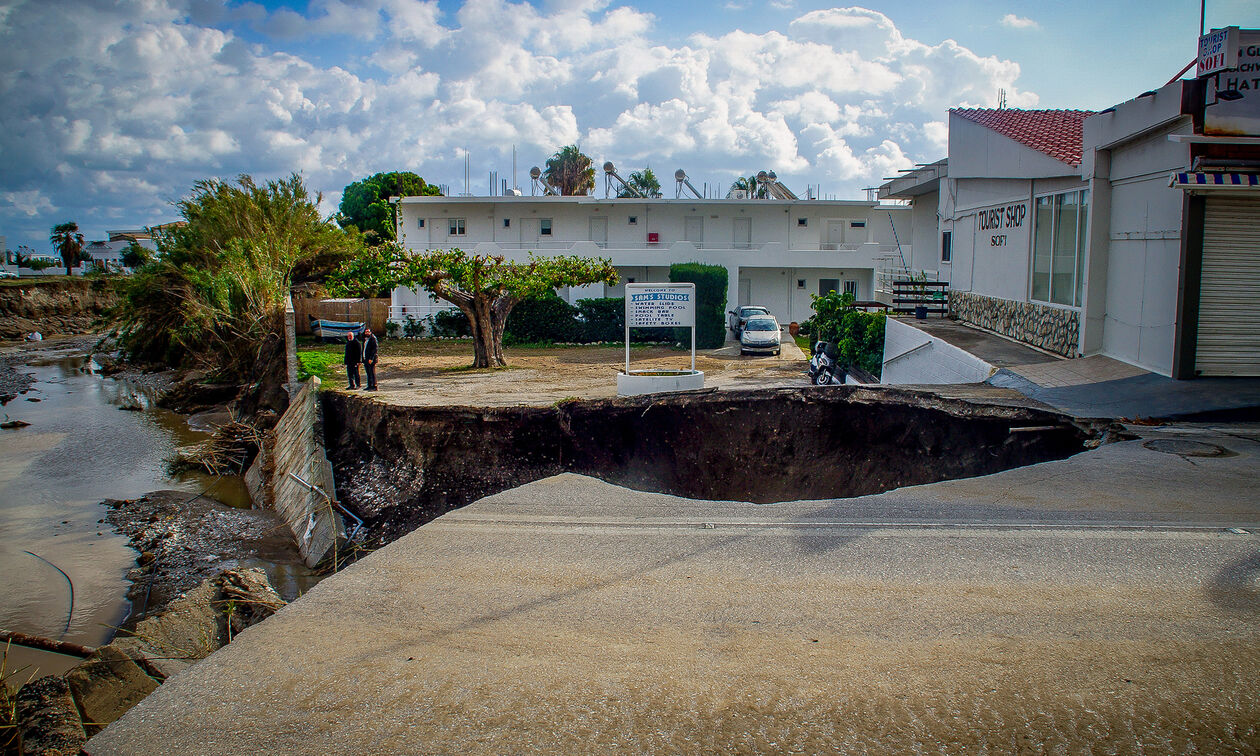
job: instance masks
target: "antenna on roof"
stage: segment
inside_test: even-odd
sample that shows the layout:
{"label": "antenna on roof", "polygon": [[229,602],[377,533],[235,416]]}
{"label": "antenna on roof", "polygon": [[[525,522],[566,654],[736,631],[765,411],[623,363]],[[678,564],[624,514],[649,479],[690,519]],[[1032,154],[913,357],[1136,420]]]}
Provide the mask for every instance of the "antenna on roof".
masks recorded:
{"label": "antenna on roof", "polygon": [[999,100],[997,108],[1000,110],[1006,108],[1006,92],[1004,88],[999,89]]}

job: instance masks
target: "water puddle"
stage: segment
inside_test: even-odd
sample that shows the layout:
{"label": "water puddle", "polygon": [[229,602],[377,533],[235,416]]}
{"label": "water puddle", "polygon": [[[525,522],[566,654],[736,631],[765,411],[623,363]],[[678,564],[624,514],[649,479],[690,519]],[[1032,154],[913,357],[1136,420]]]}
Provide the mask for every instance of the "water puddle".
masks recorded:
{"label": "water puddle", "polygon": [[[126,574],[137,553],[103,521],[106,513],[102,498],[130,499],[161,488],[201,493],[216,480],[208,475],[191,473],[172,476],[166,466],[178,447],[208,439],[206,425],[194,430],[182,416],[156,407],[156,391],[125,379],[103,378],[80,356],[33,363],[18,370],[35,374],[33,389],[0,408],[0,415],[31,424],[20,429],[0,430],[0,576],[0,627],[95,646],[108,641],[128,613]],[[9,651],[8,668],[27,666],[18,684],[28,676],[56,673],[73,666],[75,659],[12,647]],[[210,494],[232,506],[249,506],[248,495],[240,478],[223,478]],[[304,586],[290,565],[260,565],[277,574],[291,593]]]}

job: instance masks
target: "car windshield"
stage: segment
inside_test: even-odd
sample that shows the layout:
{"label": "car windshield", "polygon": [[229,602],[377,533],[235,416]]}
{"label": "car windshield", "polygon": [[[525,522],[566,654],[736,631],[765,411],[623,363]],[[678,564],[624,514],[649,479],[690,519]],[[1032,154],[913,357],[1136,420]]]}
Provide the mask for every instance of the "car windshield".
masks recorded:
{"label": "car windshield", "polygon": [[755,320],[750,320],[746,326],[746,330],[751,331],[776,331],[780,329],[775,321],[767,319],[757,319]]}
{"label": "car windshield", "polygon": [[744,307],[741,311],[741,316],[745,318],[753,317],[754,316],[768,314],[768,310],[761,307]]}

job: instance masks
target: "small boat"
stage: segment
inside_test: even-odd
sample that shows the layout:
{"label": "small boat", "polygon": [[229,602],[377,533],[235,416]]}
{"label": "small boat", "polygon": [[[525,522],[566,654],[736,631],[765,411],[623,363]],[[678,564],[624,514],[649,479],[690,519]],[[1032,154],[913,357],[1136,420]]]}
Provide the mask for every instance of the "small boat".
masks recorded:
{"label": "small boat", "polygon": [[364,322],[350,322],[318,319],[309,315],[310,327],[315,336],[323,341],[330,342],[345,341],[347,333],[352,332],[358,337],[362,336],[365,326]]}

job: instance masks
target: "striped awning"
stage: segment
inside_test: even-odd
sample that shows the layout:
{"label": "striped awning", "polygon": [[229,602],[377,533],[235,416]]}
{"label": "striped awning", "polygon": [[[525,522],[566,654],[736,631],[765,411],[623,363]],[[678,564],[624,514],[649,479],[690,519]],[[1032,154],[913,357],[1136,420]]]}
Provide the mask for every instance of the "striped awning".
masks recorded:
{"label": "striped awning", "polygon": [[1250,190],[1260,189],[1260,174],[1254,173],[1212,172],[1173,172],[1170,178],[1170,187],[1188,190]]}

